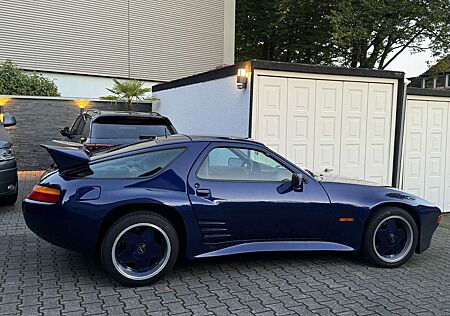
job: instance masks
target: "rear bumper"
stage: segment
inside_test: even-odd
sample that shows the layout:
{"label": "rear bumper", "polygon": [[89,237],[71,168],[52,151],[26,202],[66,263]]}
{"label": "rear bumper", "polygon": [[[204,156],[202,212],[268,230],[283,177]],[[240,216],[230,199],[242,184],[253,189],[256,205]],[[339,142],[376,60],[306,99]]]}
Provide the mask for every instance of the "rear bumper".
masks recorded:
{"label": "rear bumper", "polygon": [[419,239],[418,245],[416,251],[418,254],[422,253],[428,249],[431,243],[432,237],[435,231],[438,226],[437,220],[438,216],[442,214],[438,208],[434,208],[427,212],[420,215]]}
{"label": "rear bumper", "polygon": [[[0,197],[14,195],[17,191],[17,185],[18,181],[16,160],[9,160],[0,162]],[[12,191],[8,188],[11,185],[15,187]]]}
{"label": "rear bumper", "polygon": [[54,245],[89,255],[95,254],[96,244],[95,239],[96,235],[96,231],[88,229],[91,223],[87,217],[75,216],[66,209],[59,203],[53,204],[33,201],[26,199],[22,202],[22,210],[25,221],[28,228],[41,238]]}

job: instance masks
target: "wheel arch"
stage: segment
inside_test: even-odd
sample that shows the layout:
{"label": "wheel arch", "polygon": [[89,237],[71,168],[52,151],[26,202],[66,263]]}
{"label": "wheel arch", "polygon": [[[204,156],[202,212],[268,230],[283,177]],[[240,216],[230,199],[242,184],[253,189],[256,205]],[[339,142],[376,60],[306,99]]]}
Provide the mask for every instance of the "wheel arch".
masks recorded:
{"label": "wheel arch", "polygon": [[410,205],[404,203],[398,202],[384,202],[379,204],[378,204],[370,208],[367,220],[365,222],[363,232],[365,232],[368,223],[370,219],[377,211],[386,207],[397,207],[407,212],[411,215],[415,222],[418,230],[419,241],[415,250],[417,252],[420,247],[420,243],[421,225],[420,218],[416,210]]}
{"label": "wheel arch", "polygon": [[177,211],[177,210],[167,205],[154,203],[133,203],[119,206],[109,211],[102,221],[100,227],[96,240],[96,254],[99,253],[103,238],[109,228],[118,219],[126,215],[136,211],[147,211],[156,213],[166,218],[174,227],[178,235],[180,246],[179,258],[184,258],[186,255],[185,251],[186,251],[187,234],[185,225],[181,215]]}

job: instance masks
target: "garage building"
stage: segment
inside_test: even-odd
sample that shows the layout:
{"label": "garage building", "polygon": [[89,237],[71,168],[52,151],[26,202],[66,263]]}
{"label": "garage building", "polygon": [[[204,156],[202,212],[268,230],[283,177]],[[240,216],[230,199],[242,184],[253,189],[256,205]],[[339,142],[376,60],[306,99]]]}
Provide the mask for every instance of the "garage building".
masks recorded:
{"label": "garage building", "polygon": [[[401,150],[401,129],[395,126],[401,126],[403,115],[404,73],[400,72],[331,67],[254,60],[154,86],[153,94],[160,99],[154,107],[156,111],[171,118],[180,133],[203,135],[219,135],[249,137],[262,142],[301,167],[317,171],[327,171],[338,174],[388,185],[399,186]],[[246,81],[246,88],[238,89],[238,81]]]}

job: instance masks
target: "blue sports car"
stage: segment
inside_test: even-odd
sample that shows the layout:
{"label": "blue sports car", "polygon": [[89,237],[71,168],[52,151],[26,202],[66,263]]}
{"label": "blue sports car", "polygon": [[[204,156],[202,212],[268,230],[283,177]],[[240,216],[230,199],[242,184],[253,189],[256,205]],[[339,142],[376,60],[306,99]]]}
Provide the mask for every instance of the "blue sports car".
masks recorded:
{"label": "blue sports car", "polygon": [[92,255],[98,254],[106,271],[120,283],[134,286],[152,283],[169,272],[179,257],[191,259],[261,251],[361,251],[370,263],[383,267],[397,267],[405,263],[414,253],[421,253],[429,247],[434,232],[442,218],[440,208],[420,198],[393,188],[360,181],[314,174],[303,170],[258,142],[245,139],[198,137],[176,135],[126,146],[90,156],[81,150],[46,146],[58,169],[45,175],[23,202],[23,213],[28,227],[43,239],[59,246]]}

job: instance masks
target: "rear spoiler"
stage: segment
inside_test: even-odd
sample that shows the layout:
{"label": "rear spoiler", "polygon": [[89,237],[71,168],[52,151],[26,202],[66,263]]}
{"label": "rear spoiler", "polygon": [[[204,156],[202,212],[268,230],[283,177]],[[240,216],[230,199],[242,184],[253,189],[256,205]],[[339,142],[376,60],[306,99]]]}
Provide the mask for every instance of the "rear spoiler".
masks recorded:
{"label": "rear spoiler", "polygon": [[59,170],[59,171],[63,171],[86,165],[90,162],[90,158],[87,153],[83,150],[71,147],[65,147],[46,145],[41,144],[41,147],[45,148],[50,155],[54,161]]}

